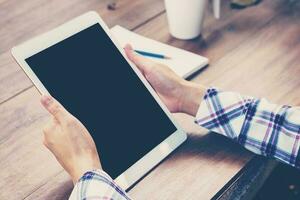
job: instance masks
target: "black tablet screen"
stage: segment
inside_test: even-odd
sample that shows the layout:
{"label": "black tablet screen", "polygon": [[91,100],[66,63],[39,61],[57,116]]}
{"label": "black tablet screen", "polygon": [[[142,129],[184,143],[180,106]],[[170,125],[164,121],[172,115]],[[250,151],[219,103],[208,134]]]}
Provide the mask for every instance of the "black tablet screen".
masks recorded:
{"label": "black tablet screen", "polygon": [[98,23],[30,57],[25,60],[46,88],[65,108],[82,122],[87,128],[91,134],[96,144],[103,169],[114,178],[115,178],[174,132],[176,128],[169,119],[129,65]]}

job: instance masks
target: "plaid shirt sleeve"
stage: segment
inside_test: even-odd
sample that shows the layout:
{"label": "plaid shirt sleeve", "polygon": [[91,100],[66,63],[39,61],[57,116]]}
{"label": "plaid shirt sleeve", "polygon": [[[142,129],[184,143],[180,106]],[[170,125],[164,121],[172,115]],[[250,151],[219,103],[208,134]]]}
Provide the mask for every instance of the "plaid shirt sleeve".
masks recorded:
{"label": "plaid shirt sleeve", "polygon": [[276,159],[295,167],[300,168],[300,154],[299,150],[300,140],[300,108],[283,105],[272,104],[265,99],[257,99],[250,97],[245,97],[233,92],[224,92],[214,88],[209,88],[206,93],[197,113],[195,122],[200,125],[212,131],[223,135],[232,139],[245,147],[249,150],[255,153]]}
{"label": "plaid shirt sleeve", "polygon": [[128,200],[130,199],[126,192],[115,183],[110,176],[103,171],[101,170],[92,170],[94,171],[89,171],[84,174],[79,180],[74,187],[74,188],[69,198],[69,200]]}

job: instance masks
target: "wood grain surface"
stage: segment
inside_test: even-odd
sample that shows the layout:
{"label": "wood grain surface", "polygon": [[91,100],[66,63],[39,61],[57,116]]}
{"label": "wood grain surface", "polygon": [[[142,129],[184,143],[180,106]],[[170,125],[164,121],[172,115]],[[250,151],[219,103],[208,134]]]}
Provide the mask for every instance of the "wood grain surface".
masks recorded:
{"label": "wood grain surface", "polygon": [[[274,0],[266,0],[258,6],[240,11],[235,11],[230,9],[227,1],[223,1],[221,20],[215,20],[211,14],[207,12],[202,37],[193,40],[185,41],[177,40],[169,35],[163,1],[159,0],[119,0],[115,10],[107,10],[107,4],[112,1],[106,0],[50,0],[0,0],[0,145],[0,199],[66,199],[72,189],[72,184],[68,176],[59,165],[51,154],[42,144],[42,128],[45,122],[49,117],[39,104],[40,95],[10,55],[10,48],[30,38],[49,30],[66,21],[89,10],[96,10],[104,19],[109,26],[119,24],[140,34],[206,56],[210,59],[210,65],[190,80],[207,85],[212,85],[258,97],[265,97],[277,103],[297,105],[300,103],[299,79],[300,71],[300,27],[299,14],[300,4],[296,1]],[[196,126],[191,117],[183,114],[175,114],[174,116],[189,134],[187,141],[132,188],[128,193],[135,199],[210,199],[253,158],[253,155],[228,139],[205,130]]]}

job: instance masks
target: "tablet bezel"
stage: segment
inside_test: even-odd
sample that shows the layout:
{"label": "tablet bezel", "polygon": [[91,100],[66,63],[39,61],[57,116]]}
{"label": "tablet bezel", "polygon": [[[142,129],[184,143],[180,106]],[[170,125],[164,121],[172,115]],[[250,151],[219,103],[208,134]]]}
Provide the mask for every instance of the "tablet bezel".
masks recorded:
{"label": "tablet bezel", "polygon": [[[132,165],[115,179],[115,180],[122,188],[127,189],[147,173],[182,143],[186,140],[187,136],[185,132],[178,125],[165,105],[164,105],[148,82],[134,64],[128,60],[123,49],[118,44],[109,30],[109,29],[99,15],[94,11],[90,11],[50,31],[25,42],[22,44],[12,48],[11,53],[17,62],[41,94],[50,94],[26,62],[25,59],[39,52],[44,50],[53,45],[60,42],[69,37],[97,23],[100,25],[121,53],[151,94],[177,129],[176,131]],[[101,152],[99,152],[100,158],[101,161]]]}

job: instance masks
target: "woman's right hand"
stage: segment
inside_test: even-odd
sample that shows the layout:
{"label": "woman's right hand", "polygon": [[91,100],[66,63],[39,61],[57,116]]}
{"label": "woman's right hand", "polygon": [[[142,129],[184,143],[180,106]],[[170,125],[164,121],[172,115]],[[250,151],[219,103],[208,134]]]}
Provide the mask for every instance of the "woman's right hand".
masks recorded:
{"label": "woman's right hand", "polygon": [[199,107],[199,103],[204,93],[205,88],[198,84],[187,81],[180,77],[176,74],[168,67],[164,65],[156,63],[134,52],[130,45],[126,45],[125,50],[127,57],[135,64],[158,94],[162,100],[166,105],[171,112],[183,112],[195,116]]}

